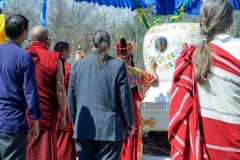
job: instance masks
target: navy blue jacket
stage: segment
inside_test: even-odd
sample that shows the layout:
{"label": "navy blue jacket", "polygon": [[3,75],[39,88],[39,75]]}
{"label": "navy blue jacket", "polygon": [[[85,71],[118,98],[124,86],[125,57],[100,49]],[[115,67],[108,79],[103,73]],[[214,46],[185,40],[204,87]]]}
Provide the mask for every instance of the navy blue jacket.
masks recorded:
{"label": "navy blue jacket", "polygon": [[68,91],[68,102],[70,123],[74,124],[74,133],[73,137],[77,139],[84,139],[106,141],[117,141],[125,139],[125,129],[126,125],[131,126],[134,124],[134,118],[132,97],[125,64],[119,60],[109,56],[107,56],[107,60],[101,69],[97,64],[98,58],[98,52],[92,52],[91,54],[73,64],[71,68],[70,77],[70,83]]}
{"label": "navy blue jacket", "polygon": [[34,69],[34,64],[31,56],[19,46],[13,42],[8,42],[0,45],[0,132],[7,133],[17,133],[15,134],[23,133],[27,134],[28,128],[26,118],[26,108],[28,105],[29,111],[28,115],[32,120],[37,120],[41,117],[41,113],[39,105],[39,99],[36,81]]}

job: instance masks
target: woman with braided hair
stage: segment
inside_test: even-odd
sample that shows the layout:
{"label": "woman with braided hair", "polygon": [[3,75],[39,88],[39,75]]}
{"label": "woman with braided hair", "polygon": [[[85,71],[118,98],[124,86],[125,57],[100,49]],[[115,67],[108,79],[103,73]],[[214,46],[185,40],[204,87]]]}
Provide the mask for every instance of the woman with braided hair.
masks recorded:
{"label": "woman with braided hair", "polygon": [[227,160],[232,159],[237,160],[240,156],[240,138],[239,134],[240,124],[240,39],[234,38],[228,33],[233,24],[233,6],[229,0],[206,0],[202,5],[200,11],[200,30],[203,38],[199,46],[195,45],[189,46],[185,44],[180,57],[176,62],[176,68],[174,73],[170,106],[169,135],[169,139],[171,146],[171,158],[189,160],[206,159],[217,160],[215,159]]}

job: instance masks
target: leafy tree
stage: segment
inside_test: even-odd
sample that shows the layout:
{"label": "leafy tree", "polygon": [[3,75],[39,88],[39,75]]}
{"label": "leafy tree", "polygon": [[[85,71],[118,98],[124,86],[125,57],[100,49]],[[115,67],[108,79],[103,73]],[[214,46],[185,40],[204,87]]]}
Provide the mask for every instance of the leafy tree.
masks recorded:
{"label": "leafy tree", "polygon": [[[111,37],[111,43],[112,43],[109,54],[116,57],[116,43],[119,42],[120,34],[124,35],[127,41],[133,41],[135,46],[134,51],[134,61],[136,66],[144,69],[142,52],[144,37],[147,31],[147,30],[144,24],[139,21],[139,14],[137,11],[131,12],[130,9],[121,9],[112,7],[100,6],[96,4],[84,2],[80,3],[68,0],[47,0],[47,26],[50,32],[52,43],[51,48],[59,41],[67,41],[71,46],[73,53],[77,51],[79,43],[81,45],[83,50],[89,53],[90,51],[89,45],[92,34],[96,31],[102,29],[108,31]],[[41,8],[41,1],[25,0],[7,0],[6,5],[3,9],[3,12],[7,18],[10,14],[17,13],[24,15],[30,20],[30,30],[33,26],[41,24],[40,20]],[[240,12],[237,10],[234,14],[234,23],[232,33],[235,37],[240,37]],[[180,18],[175,21],[178,22],[198,22],[199,20],[197,15],[188,15],[184,13],[181,13]],[[144,15],[151,26],[154,26],[155,15],[151,11],[151,7],[143,10]],[[161,20],[159,24],[168,23],[171,15],[166,16],[160,16]],[[28,37],[23,46],[27,46],[29,43],[30,37]]]}

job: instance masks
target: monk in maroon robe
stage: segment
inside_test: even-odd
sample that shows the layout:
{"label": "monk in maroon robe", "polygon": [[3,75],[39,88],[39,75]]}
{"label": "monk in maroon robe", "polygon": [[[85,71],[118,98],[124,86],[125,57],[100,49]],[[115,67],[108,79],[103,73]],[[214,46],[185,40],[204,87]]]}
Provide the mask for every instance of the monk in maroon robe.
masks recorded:
{"label": "monk in maroon robe", "polygon": [[[33,59],[35,64],[35,71],[40,101],[40,108],[42,113],[42,117],[39,122],[40,130],[40,134],[38,138],[34,142],[28,141],[27,156],[27,160],[57,160],[57,137],[56,126],[58,119],[58,112],[60,109],[59,127],[62,128],[65,126],[66,104],[66,96],[64,84],[63,79],[63,68],[62,63],[59,57],[59,52],[50,52],[48,49],[50,45],[50,41],[49,32],[45,27],[41,26],[36,26],[30,31],[32,42],[32,44],[26,48],[26,51],[29,52]],[[28,123],[31,124],[31,121],[28,117]]]}
{"label": "monk in maroon robe", "polygon": [[[66,109],[66,123],[65,127],[61,129],[61,128],[58,127],[57,134],[57,159],[60,160],[76,160],[77,154],[76,156],[75,140],[71,137],[73,137],[73,127],[69,120],[68,111],[68,109]],[[63,64],[63,67],[64,83],[66,90],[66,95],[68,91],[69,82],[69,79],[71,64],[68,63],[67,60],[70,56],[71,49],[69,44],[65,42],[58,42],[54,47],[54,51],[56,52],[60,52],[60,56]]]}

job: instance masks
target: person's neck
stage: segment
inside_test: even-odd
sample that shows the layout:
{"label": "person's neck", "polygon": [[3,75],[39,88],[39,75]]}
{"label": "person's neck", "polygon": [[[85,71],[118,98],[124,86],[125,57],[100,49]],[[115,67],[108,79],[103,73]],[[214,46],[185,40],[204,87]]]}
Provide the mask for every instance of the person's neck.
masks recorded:
{"label": "person's neck", "polygon": [[19,39],[16,39],[9,38],[7,39],[13,42],[14,42],[21,47],[22,47],[22,43],[23,43],[22,39],[18,38]]}
{"label": "person's neck", "polygon": [[32,40],[31,43],[35,43],[34,42],[43,44],[49,51],[48,43],[47,45],[47,43],[36,40]]}
{"label": "person's neck", "polygon": [[96,51],[100,51],[99,50],[98,48],[92,48],[92,52]]}
{"label": "person's neck", "polygon": [[61,59],[65,62],[68,60],[61,55]]}

